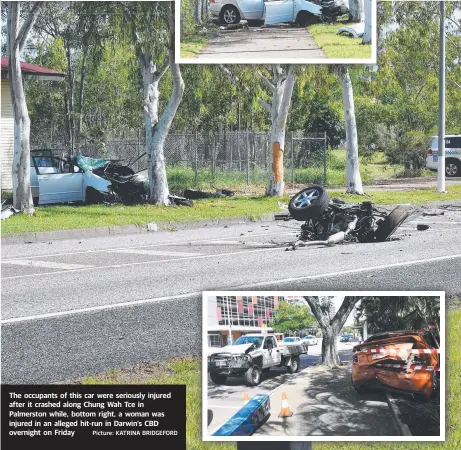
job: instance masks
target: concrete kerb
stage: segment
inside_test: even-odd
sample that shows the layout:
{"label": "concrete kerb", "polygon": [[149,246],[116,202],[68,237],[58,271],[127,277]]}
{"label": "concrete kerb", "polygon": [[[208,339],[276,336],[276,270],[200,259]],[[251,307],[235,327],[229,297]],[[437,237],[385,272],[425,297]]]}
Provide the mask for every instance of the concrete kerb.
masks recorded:
{"label": "concrete kerb", "polygon": [[[136,225],[117,226],[60,230],[3,235],[1,238],[1,244],[4,245],[22,243],[30,243],[54,240],[73,239],[96,237],[115,235],[128,234],[151,233],[156,231],[148,231],[148,224]],[[158,231],[174,231],[228,225],[239,223],[254,222],[270,222],[274,221],[274,213],[269,213],[260,216],[258,219],[248,216],[239,216],[230,218],[205,219],[196,221],[184,222],[166,222],[156,223]]]}
{"label": "concrete kerb", "polygon": [[385,391],[386,399],[392,414],[394,420],[398,428],[401,435],[404,436],[413,436],[408,426],[402,422],[401,418],[401,414],[399,409],[393,397],[389,392]]}

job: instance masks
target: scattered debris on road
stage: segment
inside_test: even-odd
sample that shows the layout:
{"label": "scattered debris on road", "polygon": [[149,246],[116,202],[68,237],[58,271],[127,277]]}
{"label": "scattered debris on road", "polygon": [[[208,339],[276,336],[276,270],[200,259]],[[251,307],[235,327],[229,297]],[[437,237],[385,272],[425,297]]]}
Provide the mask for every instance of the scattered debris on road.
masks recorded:
{"label": "scattered debris on road", "polygon": [[431,227],[427,224],[417,224],[417,230],[420,231],[424,231],[430,228]]}

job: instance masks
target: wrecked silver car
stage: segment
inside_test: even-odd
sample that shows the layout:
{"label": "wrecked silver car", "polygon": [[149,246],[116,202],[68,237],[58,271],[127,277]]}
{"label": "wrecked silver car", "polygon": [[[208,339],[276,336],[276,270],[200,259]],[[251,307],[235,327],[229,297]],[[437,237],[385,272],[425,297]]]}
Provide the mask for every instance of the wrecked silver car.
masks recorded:
{"label": "wrecked silver car", "polygon": [[407,219],[411,212],[409,207],[405,205],[399,205],[390,212],[378,208],[370,201],[365,201],[359,204],[349,204],[338,198],[331,199],[326,190],[322,186],[314,185],[300,191],[292,197],[288,205],[289,217],[305,223],[301,226],[300,238],[295,242],[291,243],[289,248],[294,249],[301,246],[314,245],[332,245],[345,241],[368,242],[383,242],[388,239],[403,222]]}

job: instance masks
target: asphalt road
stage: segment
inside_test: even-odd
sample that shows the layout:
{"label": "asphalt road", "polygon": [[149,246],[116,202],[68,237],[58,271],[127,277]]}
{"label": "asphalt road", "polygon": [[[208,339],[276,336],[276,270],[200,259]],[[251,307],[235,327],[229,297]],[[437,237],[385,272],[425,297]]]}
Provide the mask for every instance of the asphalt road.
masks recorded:
{"label": "asphalt road", "polygon": [[279,63],[284,60],[296,60],[301,63],[315,59],[325,59],[325,55],[315,42],[311,34],[304,28],[291,27],[282,25],[264,28],[258,27],[246,26],[242,29],[232,30],[222,30],[214,37],[208,40],[206,45],[191,62],[215,62],[239,63],[243,60],[266,63],[270,62]]}
{"label": "asphalt road", "polygon": [[[459,277],[461,270],[461,210],[455,209],[442,216],[415,217],[401,228],[402,239],[383,243],[339,245],[331,248],[306,248],[291,252],[267,244],[272,240],[280,243],[293,240],[299,227],[297,222],[247,223],[182,231],[7,245],[2,245],[2,382],[7,383],[45,383],[72,379],[111,368],[126,367],[142,361],[162,360],[173,356],[201,354],[201,290],[245,289],[264,290],[445,290],[452,293],[461,292]],[[416,231],[416,223],[427,222],[431,228],[426,231]]]}

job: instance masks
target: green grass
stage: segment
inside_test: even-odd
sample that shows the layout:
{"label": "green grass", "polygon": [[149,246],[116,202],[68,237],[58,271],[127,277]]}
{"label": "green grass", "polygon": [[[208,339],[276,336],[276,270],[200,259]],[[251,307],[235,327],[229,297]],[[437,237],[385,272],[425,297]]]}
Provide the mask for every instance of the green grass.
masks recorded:
{"label": "green grass", "polygon": [[257,197],[234,197],[219,199],[209,199],[196,201],[193,207],[168,207],[148,205],[127,206],[119,205],[110,206],[98,205],[68,206],[53,206],[36,208],[36,216],[17,215],[10,218],[2,223],[2,234],[33,232],[70,229],[131,225],[144,225],[150,222],[162,223],[167,222],[178,222],[246,216],[256,219],[267,213],[279,210],[276,198]]}
{"label": "green grass", "polygon": [[360,202],[369,199],[379,205],[389,205],[409,203],[419,205],[428,202],[443,200],[461,200],[461,185],[448,186],[448,193],[444,194],[436,192],[435,188],[423,189],[417,189],[405,191],[369,191],[366,197],[362,196],[345,194],[345,190],[328,190],[331,197],[339,196],[346,201],[354,203],[355,202]]}
{"label": "green grass", "polygon": [[200,50],[201,48],[205,46],[206,42],[205,40],[199,37],[185,37],[180,44],[180,58],[194,58]]}
{"label": "green grass", "polygon": [[[461,447],[461,373],[459,369],[461,365],[461,352],[458,344],[461,340],[461,310],[448,311],[447,318],[447,356],[446,360],[447,376],[446,410],[447,414],[446,442],[438,443],[414,442],[367,442],[365,447],[363,443],[330,442],[314,443],[313,450],[360,450],[364,448],[376,450],[455,450]],[[201,408],[200,365],[198,361],[191,359],[189,360],[175,360],[165,363],[166,369],[166,374],[139,380],[132,378],[131,383],[148,384],[187,384],[187,450],[236,450],[236,444],[226,443],[202,442],[200,426],[201,422]],[[126,377],[122,376],[122,371],[110,371],[102,375],[84,378],[83,383],[90,384],[109,384],[126,383]]]}
{"label": "green grass", "polygon": [[316,43],[323,51],[327,58],[343,58],[366,59],[371,58],[371,45],[362,45],[362,38],[351,38],[344,36],[336,35],[336,32],[346,24],[343,23],[339,23],[335,24],[316,24],[308,27],[308,30],[312,35]]}

